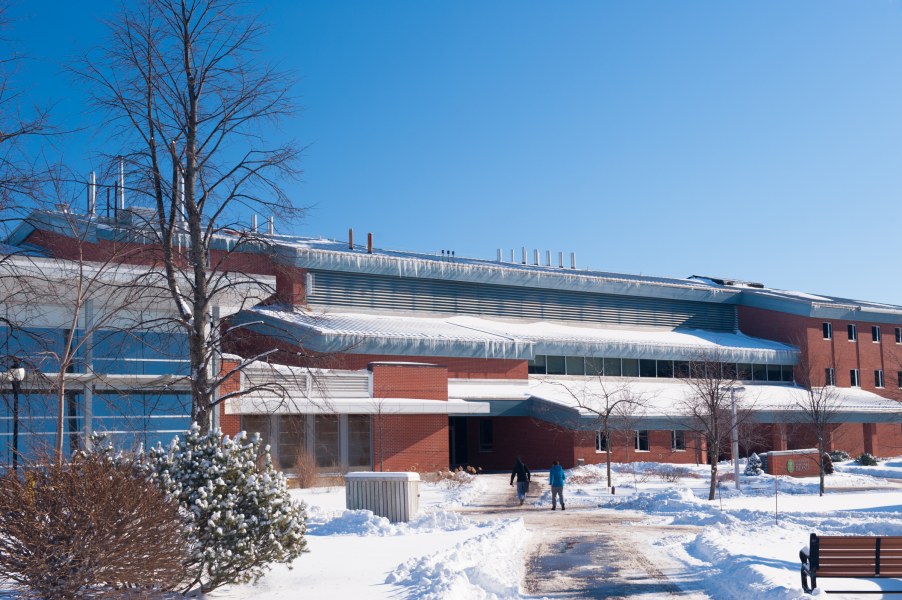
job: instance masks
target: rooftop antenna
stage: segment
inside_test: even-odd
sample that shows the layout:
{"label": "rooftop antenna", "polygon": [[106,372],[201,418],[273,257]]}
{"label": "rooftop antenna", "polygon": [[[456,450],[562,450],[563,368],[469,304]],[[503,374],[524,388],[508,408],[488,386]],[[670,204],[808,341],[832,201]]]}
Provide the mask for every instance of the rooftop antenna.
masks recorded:
{"label": "rooftop antenna", "polygon": [[125,210],[125,183],[124,160],[120,155],[119,160],[120,181],[119,190],[119,209],[123,211]]}
{"label": "rooftop antenna", "polygon": [[91,171],[89,184],[87,190],[88,216],[94,216],[96,212],[96,175],[95,171]]}

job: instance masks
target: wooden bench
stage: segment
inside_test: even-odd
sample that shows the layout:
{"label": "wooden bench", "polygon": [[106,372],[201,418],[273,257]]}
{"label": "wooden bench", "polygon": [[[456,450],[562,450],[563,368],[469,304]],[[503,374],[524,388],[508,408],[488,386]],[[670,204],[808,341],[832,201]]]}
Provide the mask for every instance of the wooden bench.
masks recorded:
{"label": "wooden bench", "polygon": [[[869,579],[902,578],[902,536],[820,536],[812,533],[807,554],[804,549],[800,551],[802,588],[808,594],[817,587],[817,578],[864,578]],[[870,592],[855,591],[855,593],[902,593],[902,590],[892,592],[877,590]],[[807,580],[810,576],[810,588]]]}

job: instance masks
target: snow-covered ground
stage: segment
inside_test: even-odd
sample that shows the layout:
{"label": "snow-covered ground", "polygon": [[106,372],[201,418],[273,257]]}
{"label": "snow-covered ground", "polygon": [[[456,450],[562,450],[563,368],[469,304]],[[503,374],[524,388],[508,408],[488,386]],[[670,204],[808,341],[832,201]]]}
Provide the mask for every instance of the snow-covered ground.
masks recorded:
{"label": "snow-covered ground", "polygon": [[482,490],[481,480],[477,477],[465,485],[450,485],[446,482],[421,484],[420,515],[410,523],[392,524],[368,511],[346,510],[344,487],[292,490],[294,497],[308,505],[308,545],[310,552],[299,559],[291,570],[279,566],[255,585],[232,586],[209,594],[210,599],[286,600],[302,593],[304,597],[353,598],[359,600],[371,598],[474,599],[517,598],[524,571],[524,550],[528,535],[521,519],[508,519],[479,524],[453,511],[455,507],[477,502]]}
{"label": "snow-covered ground", "polygon": [[[660,525],[699,525],[698,533],[662,535],[651,552],[663,552],[684,566],[687,577],[713,598],[804,599],[800,584],[798,550],[807,544],[810,533],[902,535],[902,460],[896,459],[868,468],[848,463],[836,465],[837,473],[827,477],[827,494],[819,498],[816,478],[741,477],[742,491],[737,491],[732,480],[721,483],[717,501],[707,502],[707,467],[684,467],[690,475],[668,484],[654,474],[661,466],[643,463],[632,469],[614,465],[615,496],[605,487],[603,466],[586,466],[572,470],[566,491],[569,510],[637,511]],[[233,586],[210,594],[210,599],[244,599],[284,600],[300,592],[309,597],[485,599],[521,598],[520,585],[529,535],[521,519],[500,520],[479,525],[452,511],[455,507],[478,504],[483,483],[478,476],[471,485],[449,488],[444,485],[423,484],[421,516],[408,524],[393,525],[365,511],[345,511],[343,488],[324,488],[294,491],[296,498],[309,504],[309,553],[299,559],[293,570],[277,568],[256,585]],[[902,589],[902,581],[823,580],[819,583],[828,589]],[[550,498],[547,493],[533,501],[533,510],[547,508]],[[731,472],[729,465],[722,465],[721,473]]]}

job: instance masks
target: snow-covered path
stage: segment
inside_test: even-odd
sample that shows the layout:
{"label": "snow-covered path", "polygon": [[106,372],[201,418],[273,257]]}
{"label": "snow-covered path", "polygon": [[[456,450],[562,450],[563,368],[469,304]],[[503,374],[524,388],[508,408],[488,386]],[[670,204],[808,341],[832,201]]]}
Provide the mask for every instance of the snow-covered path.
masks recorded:
{"label": "snow-covered path", "polygon": [[532,483],[526,505],[519,506],[507,475],[481,475],[485,481],[484,493],[477,502],[457,510],[476,520],[521,517],[531,534],[527,551],[527,572],[524,586],[525,597],[546,598],[680,598],[698,600],[710,598],[699,587],[699,583],[686,576],[682,566],[653,548],[652,543],[663,536],[694,536],[699,530],[693,526],[666,526],[645,524],[646,514],[585,507],[572,504],[567,511],[552,511],[548,502],[548,486],[544,482],[545,475],[537,473]]}

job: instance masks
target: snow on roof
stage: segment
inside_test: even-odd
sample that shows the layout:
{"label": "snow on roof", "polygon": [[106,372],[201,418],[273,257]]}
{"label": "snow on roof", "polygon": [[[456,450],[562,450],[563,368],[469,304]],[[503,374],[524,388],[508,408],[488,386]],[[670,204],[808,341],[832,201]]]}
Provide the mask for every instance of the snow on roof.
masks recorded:
{"label": "snow on roof", "polygon": [[[530,396],[572,408],[577,408],[579,402],[586,404],[603,402],[604,394],[616,396],[626,390],[640,398],[646,403],[644,412],[646,416],[662,416],[678,414],[680,408],[693,393],[688,384],[679,380],[591,378],[579,380],[572,379],[534,378],[529,380],[528,391]],[[756,412],[774,412],[797,411],[799,406],[807,401],[807,391],[797,386],[757,384],[747,383],[737,397]],[[837,392],[835,402],[839,413],[899,413],[899,403],[858,388],[835,388]],[[461,389],[454,392],[460,395]]]}
{"label": "snow on roof", "polygon": [[587,324],[574,325],[541,321],[528,322],[490,319],[472,316],[408,316],[300,311],[288,311],[275,307],[258,307],[249,312],[279,323],[270,327],[285,329],[286,325],[296,330],[295,335],[309,344],[319,338],[320,350],[337,350],[342,347],[361,353],[439,356],[488,356],[498,358],[532,358],[537,354],[687,360],[703,352],[716,352],[726,360],[747,363],[796,364],[798,350],[789,345],[736,333],[681,329],[604,327]]}

